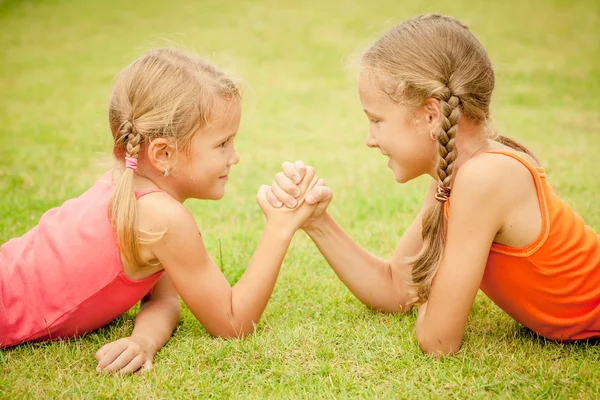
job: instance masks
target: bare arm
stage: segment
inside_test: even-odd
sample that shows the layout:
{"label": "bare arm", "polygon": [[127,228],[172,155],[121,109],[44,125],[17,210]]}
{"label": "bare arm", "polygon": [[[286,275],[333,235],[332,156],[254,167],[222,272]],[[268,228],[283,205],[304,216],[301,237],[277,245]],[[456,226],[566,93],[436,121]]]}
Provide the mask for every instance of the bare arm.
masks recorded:
{"label": "bare arm", "polygon": [[[165,268],[180,296],[198,320],[211,335],[223,337],[243,337],[253,332],[264,310],[271,295],[283,260],[294,233],[314,209],[314,205],[305,204],[293,210],[272,208],[264,198],[266,187],[262,187],[257,199],[267,218],[267,222],[256,249],[243,276],[236,285],[232,288],[208,254],[193,218],[184,206],[176,202],[170,203],[169,210],[168,230],[162,239],[152,246],[152,252]],[[304,192],[314,181],[309,179],[302,188]]]}
{"label": "bare arm", "polygon": [[148,343],[154,355],[170,338],[180,318],[180,306],[179,297],[166,272],[158,281],[154,287],[151,293],[142,299],[140,310],[135,320],[134,329],[131,336]]}
{"label": "bare arm", "polygon": [[[407,312],[405,306],[409,298],[410,271],[404,261],[406,257],[416,255],[422,247],[421,230],[422,215],[435,201],[434,196],[436,184],[432,181],[420,212],[400,240],[390,261],[377,257],[355,243],[339,226],[328,213],[323,211],[318,216],[319,206],[309,221],[309,225],[302,227],[319,249],[337,275],[342,281],[360,301],[370,308],[390,312]],[[301,164],[283,163],[284,173],[278,175],[272,188],[273,196],[269,198],[272,204],[278,200],[286,204],[296,187],[292,180],[295,175],[302,175]],[[330,196],[321,186],[308,193],[314,196],[314,203],[329,202]]]}
{"label": "bare arm", "polygon": [[442,260],[433,282],[429,298],[426,304],[420,306],[416,327],[416,334],[419,345],[425,353],[441,356],[457,352],[461,345],[469,313],[482,280],[491,245],[497,233],[503,225],[505,217],[511,208],[518,206],[516,193],[523,188],[517,188],[513,180],[505,180],[506,167],[502,165],[476,163],[474,159],[470,164],[464,164],[456,179],[451,199],[452,201],[448,223],[447,239]]}
{"label": "bare arm", "polygon": [[118,372],[122,374],[135,372],[141,368],[148,369],[152,367],[152,361],[156,353],[170,338],[180,317],[180,308],[178,295],[167,274],[163,274],[154,287],[152,293],[143,299],[140,311],[136,318],[133,332],[131,336],[114,341],[103,346],[95,355],[98,362],[97,372]]}
{"label": "bare arm", "polygon": [[409,256],[417,254],[422,246],[421,231],[422,214],[430,206],[431,187],[423,207],[413,222],[404,234],[397,245],[390,261],[376,256],[356,244],[335,222],[331,216],[327,213],[320,219],[307,228],[305,230],[319,249],[339,278],[361,302],[370,308],[390,312],[404,312],[409,311],[405,306],[409,299],[409,287],[411,280],[410,271],[404,260]]}

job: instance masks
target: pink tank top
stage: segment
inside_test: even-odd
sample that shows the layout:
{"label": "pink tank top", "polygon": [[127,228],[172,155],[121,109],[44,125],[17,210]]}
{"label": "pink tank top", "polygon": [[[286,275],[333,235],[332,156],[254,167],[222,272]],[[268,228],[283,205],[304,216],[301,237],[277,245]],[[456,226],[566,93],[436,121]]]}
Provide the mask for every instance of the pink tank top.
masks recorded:
{"label": "pink tank top", "polygon": [[[163,271],[141,280],[135,281],[127,277],[123,271],[120,255],[107,214],[108,201],[113,188],[109,172],[102,177],[87,191],[78,197],[67,201],[61,206],[47,211],[36,226],[24,235],[10,240],[0,247],[0,348],[16,345],[23,342],[77,336],[104,326],[129,309],[151,290]],[[136,194],[137,198],[159,189]]]}

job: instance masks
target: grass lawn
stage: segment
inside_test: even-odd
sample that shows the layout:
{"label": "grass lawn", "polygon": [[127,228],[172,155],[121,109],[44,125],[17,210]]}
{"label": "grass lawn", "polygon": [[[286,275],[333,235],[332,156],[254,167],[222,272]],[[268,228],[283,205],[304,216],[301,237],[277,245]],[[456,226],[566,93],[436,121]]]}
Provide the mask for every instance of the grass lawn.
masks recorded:
{"label": "grass lawn", "polygon": [[[242,160],[232,171],[225,199],[218,202],[189,201],[209,250],[232,284],[239,279],[257,243],[264,219],[253,198],[260,183],[270,183],[283,160],[303,159],[317,169],[336,193],[329,210],[356,241],[376,254],[387,257],[419,208],[426,180],[396,185],[383,157],[363,144],[368,127],[356,94],[354,73],[346,68],[349,60],[388,27],[415,14],[434,12],[452,14],[471,26],[489,52],[498,73],[493,112],[497,129],[530,145],[547,171],[551,185],[599,232],[600,149],[600,4],[597,0],[513,1],[316,1],[121,1],[0,0],[0,244],[33,228],[43,212],[86,190],[101,173],[112,147],[105,111],[112,80],[119,69],[147,48],[177,42],[208,57],[247,82],[242,127],[236,143]],[[226,341],[210,337],[185,307],[172,340],[156,355],[151,372],[125,377],[95,374],[94,353],[101,345],[131,333],[135,309],[108,326],[82,338],[61,342],[23,345],[0,351],[0,398],[299,398],[475,398],[494,397],[529,398],[600,398],[600,346],[591,343],[559,344],[539,339],[507,316],[480,293],[469,321],[461,353],[438,362],[422,354],[413,337],[415,315],[397,316],[369,311],[343,286],[306,236],[299,231],[290,248],[272,298],[254,336],[244,341]]]}

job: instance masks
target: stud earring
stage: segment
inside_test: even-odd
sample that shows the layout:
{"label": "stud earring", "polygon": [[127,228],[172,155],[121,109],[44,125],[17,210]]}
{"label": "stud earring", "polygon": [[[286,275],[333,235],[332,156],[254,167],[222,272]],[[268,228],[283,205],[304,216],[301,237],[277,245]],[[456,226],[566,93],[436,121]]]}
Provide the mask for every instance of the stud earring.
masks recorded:
{"label": "stud earring", "polygon": [[163,173],[162,172],[163,177],[168,177],[170,174],[169,170],[166,168]]}

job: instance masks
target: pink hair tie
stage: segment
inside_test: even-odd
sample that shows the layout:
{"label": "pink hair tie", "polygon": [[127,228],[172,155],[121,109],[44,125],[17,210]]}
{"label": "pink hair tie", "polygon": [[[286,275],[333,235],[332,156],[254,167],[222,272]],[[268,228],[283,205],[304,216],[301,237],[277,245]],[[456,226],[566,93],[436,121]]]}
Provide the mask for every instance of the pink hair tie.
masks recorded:
{"label": "pink hair tie", "polygon": [[125,157],[125,167],[133,169],[134,172],[137,172],[138,168],[138,162],[137,158],[129,157]]}

